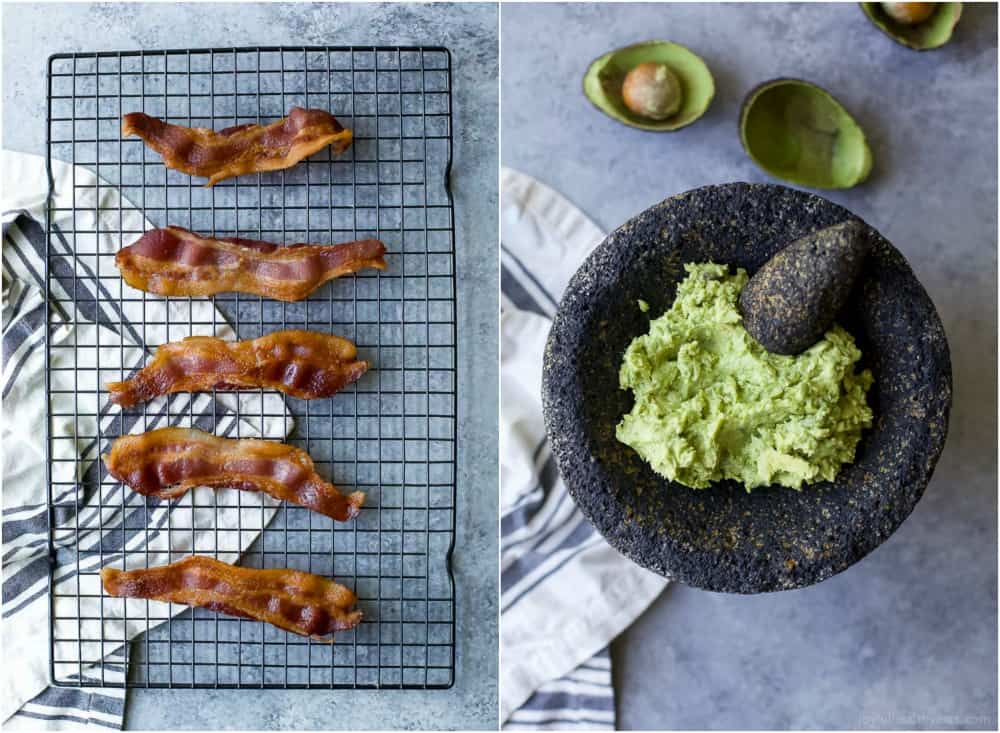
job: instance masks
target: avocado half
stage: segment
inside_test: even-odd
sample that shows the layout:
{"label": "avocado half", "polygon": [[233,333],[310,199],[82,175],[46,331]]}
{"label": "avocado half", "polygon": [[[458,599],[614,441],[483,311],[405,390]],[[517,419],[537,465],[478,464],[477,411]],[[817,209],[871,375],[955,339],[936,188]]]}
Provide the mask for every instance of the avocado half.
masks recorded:
{"label": "avocado half", "polygon": [[753,89],[743,101],[739,122],[741,142],[749,157],[763,170],[780,179],[812,188],[835,189],[849,188],[862,182],[868,177],[872,166],[872,155],[861,127],[834,96],[817,85],[798,79],[781,78],[766,82]]}
{"label": "avocado half", "polygon": [[[627,125],[645,130],[662,132],[676,130],[692,123],[701,117],[707,109],[715,93],[714,79],[705,62],[696,54],[682,45],[668,41],[653,40],[625,47],[605,54],[591,63],[583,79],[583,90],[588,99],[600,110],[612,118]],[[627,108],[622,97],[622,87],[625,77],[634,67],[646,62],[666,64],[680,81],[683,97],[680,108],[674,115],[664,120],[653,120],[637,115]]]}
{"label": "avocado half", "polygon": [[924,21],[911,25],[900,23],[892,19],[878,2],[864,2],[859,4],[870,21],[885,34],[898,43],[916,50],[931,50],[945,45],[951,38],[962,13],[962,3],[938,3],[932,15]]}

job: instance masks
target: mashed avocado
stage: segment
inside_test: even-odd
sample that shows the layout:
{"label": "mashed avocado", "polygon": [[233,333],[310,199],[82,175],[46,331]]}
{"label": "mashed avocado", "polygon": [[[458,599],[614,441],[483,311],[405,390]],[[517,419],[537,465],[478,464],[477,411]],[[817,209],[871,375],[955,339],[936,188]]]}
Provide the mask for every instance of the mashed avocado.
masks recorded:
{"label": "mashed avocado", "polygon": [[729,276],[727,266],[708,263],[684,265],[689,275],[679,284],[674,304],[665,314],[651,322],[649,333],[634,339],[626,351],[620,371],[620,387],[635,391],[635,407],[617,424],[617,439],[636,450],[658,474],[693,488],[707,488],[712,480],[736,479],[750,489],[775,483],[799,489],[803,483],[834,479],[842,464],[852,462],[862,429],[871,427],[873,415],[865,399],[873,378],[869,370],[856,374],[853,367],[861,355],[850,334],[836,324],[816,344],[797,356],[773,355],[757,343],[744,328],[736,301],[749,276],[741,269]]}

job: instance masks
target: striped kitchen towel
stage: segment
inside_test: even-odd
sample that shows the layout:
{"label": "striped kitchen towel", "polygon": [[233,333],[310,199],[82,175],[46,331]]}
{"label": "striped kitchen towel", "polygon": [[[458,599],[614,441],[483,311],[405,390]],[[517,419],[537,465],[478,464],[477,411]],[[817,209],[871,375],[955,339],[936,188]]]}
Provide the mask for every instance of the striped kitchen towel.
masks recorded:
{"label": "striped kitchen towel", "polygon": [[501,376],[503,407],[501,421],[501,720],[507,729],[614,729],[615,717],[609,645],[660,593],[667,581],[629,561],[611,548],[586,520],[565,489],[545,437],[540,394],[543,349],[560,296],[578,265],[605,236],[589,219],[556,192],[523,174],[504,168],[501,179],[501,261],[502,265]]}
{"label": "striped kitchen towel", "polygon": [[[124,641],[147,629],[142,601],[110,601],[99,612],[102,594],[97,573],[102,563],[131,568],[162,564],[210,547],[219,559],[234,562],[273,517],[278,502],[260,494],[218,493],[218,511],[210,498],[194,502],[196,491],[173,503],[144,498],[105,476],[99,458],[117,434],[141,432],[169,424],[193,424],[217,434],[282,439],[293,424],[276,394],[178,395],[167,412],[167,397],[151,402],[143,415],[127,415],[109,403],[99,384],[123,378],[145,363],[154,345],[196,332],[234,339],[236,335],[208,299],[157,299],[129,288],[108,263],[123,243],[121,231],[154,226],[113,188],[87,169],[53,161],[51,278],[45,283],[46,236],[44,227],[48,180],[43,157],[2,152],[3,267],[2,498],[4,672],[0,716],[5,730],[121,728],[125,697],[126,653]],[[46,298],[50,298],[49,320],[53,498],[52,507],[54,554],[49,556],[45,451],[46,391]],[[56,643],[57,677],[100,682],[100,687],[54,687],[49,678],[49,570],[55,590],[53,638],[104,640]],[[263,420],[245,417],[262,414],[285,416]],[[169,605],[170,613],[184,612],[184,606]],[[192,531],[164,531],[172,524]],[[214,534],[213,527],[241,530]]]}

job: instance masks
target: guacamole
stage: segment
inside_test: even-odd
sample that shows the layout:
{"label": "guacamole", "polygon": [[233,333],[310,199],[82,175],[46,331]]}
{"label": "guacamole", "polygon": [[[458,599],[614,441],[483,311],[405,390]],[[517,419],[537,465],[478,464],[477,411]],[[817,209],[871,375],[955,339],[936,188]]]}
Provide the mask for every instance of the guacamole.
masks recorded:
{"label": "guacamole", "polygon": [[675,303],[663,316],[651,321],[649,333],[635,338],[626,350],[620,372],[620,387],[635,391],[635,405],[617,426],[616,438],[636,451],[659,475],[693,488],[707,488],[712,480],[733,479],[742,482],[747,489],[774,484],[800,489],[804,483],[834,479],[842,464],[852,462],[862,429],[871,427],[873,415],[865,400],[873,379],[868,369],[856,374],[853,368],[861,355],[851,335],[835,324],[817,343],[796,357],[770,353],[754,340],[745,329],[736,302],[749,277],[742,268],[731,276],[724,264],[686,264],[687,277],[678,285]]}

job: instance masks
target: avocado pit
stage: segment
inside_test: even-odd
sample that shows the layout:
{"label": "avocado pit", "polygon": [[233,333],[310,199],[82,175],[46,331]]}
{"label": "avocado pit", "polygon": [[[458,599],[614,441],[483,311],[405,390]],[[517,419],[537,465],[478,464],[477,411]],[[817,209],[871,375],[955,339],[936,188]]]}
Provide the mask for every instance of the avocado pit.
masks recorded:
{"label": "avocado pit", "polygon": [[882,2],[881,5],[884,12],[895,22],[907,25],[913,25],[927,20],[933,13],[938,3],[932,2]]}
{"label": "avocado pit", "polygon": [[674,115],[680,109],[683,95],[680,83],[673,71],[666,64],[651,62],[644,62],[635,67],[626,75],[622,88],[623,101],[628,108],[637,115],[655,120],[664,120]]}

